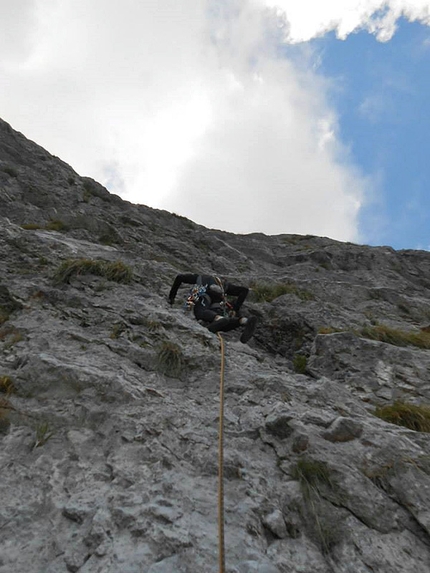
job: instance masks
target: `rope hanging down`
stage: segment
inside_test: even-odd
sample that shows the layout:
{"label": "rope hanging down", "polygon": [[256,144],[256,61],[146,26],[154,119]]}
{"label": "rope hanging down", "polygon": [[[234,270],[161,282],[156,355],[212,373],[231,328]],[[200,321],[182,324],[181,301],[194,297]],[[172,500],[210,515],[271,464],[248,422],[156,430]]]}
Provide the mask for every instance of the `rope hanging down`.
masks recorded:
{"label": "rope hanging down", "polygon": [[223,479],[224,453],[223,449],[224,433],[224,380],[225,358],[224,341],[220,333],[216,333],[220,341],[221,362],[220,377],[220,399],[219,422],[219,449],[218,472],[218,519],[219,541],[219,573],[225,573],[225,562],[224,539],[224,488]]}

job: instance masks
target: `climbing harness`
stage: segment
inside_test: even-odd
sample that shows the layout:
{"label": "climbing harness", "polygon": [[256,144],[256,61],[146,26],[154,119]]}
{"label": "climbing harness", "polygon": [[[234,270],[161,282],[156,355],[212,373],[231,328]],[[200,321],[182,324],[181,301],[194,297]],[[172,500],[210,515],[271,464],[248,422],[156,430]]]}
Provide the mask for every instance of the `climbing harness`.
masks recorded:
{"label": "climbing harness", "polygon": [[211,294],[217,293],[221,298],[220,302],[215,302],[214,305],[219,312],[225,317],[232,316],[233,312],[233,306],[228,301],[223,282],[219,277],[213,277],[213,281],[207,284],[203,284],[201,275],[199,275],[196,283],[191,289],[184,303],[183,307],[185,311],[191,311],[199,300],[206,299],[208,308],[211,308],[212,302]]}
{"label": "climbing harness", "polygon": [[220,399],[219,422],[219,441],[218,472],[218,519],[219,541],[219,573],[225,573],[225,558],[224,535],[224,488],[223,477],[224,455],[224,450],[223,446],[224,438],[224,383],[225,357],[225,350],[223,337],[218,331],[217,335],[220,341],[221,362],[220,375]]}
{"label": "climbing harness", "polygon": [[185,311],[191,311],[198,300],[205,296],[208,285],[202,285],[202,277],[199,275],[196,283],[191,289],[186,300],[185,301],[183,306]]}
{"label": "climbing harness", "polygon": [[206,285],[198,285],[196,284],[191,290],[184,304],[184,311],[191,311],[198,300],[203,297],[206,293],[207,287]]}

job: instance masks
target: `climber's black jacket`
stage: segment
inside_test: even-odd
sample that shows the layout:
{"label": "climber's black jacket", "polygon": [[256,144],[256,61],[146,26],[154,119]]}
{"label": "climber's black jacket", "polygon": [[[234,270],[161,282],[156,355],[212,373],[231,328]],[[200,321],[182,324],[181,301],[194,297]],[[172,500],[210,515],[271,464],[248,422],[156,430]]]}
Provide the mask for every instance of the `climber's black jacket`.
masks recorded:
{"label": "climber's black jacket", "polygon": [[[223,292],[218,286],[216,277],[209,275],[201,275],[190,273],[178,274],[169,293],[169,300],[172,305],[179,288],[183,283],[192,285],[199,284],[207,287],[205,296],[195,308],[195,315],[199,314],[200,306],[202,306],[207,310],[212,309],[215,311],[217,306],[223,301]],[[248,294],[249,289],[245,287],[235,285],[222,280],[223,290],[225,294],[238,298],[232,304],[232,309],[237,315]]]}

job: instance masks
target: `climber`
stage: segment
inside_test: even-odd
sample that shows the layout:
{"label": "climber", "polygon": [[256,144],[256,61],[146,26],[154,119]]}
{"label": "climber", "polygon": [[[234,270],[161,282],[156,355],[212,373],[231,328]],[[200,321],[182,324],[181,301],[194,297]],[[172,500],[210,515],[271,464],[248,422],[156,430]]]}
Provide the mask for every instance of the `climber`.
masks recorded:
{"label": "climber", "polygon": [[[248,318],[240,314],[241,307],[249,292],[249,288],[234,285],[215,276],[186,273],[177,275],[168,296],[168,301],[172,306],[179,288],[184,283],[194,285],[185,304],[188,309],[192,308],[196,319],[208,325],[208,330],[213,333],[221,331],[226,332],[243,326],[244,329],[240,338],[241,342],[246,343],[254,334],[258,318],[252,316]],[[227,295],[237,297],[232,305],[227,299]]]}

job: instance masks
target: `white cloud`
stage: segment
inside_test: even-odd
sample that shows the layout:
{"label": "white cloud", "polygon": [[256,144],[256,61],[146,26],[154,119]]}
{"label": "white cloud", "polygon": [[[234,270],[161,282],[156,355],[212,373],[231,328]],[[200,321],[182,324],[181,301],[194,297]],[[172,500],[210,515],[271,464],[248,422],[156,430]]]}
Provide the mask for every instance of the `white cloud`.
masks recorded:
{"label": "white cloud", "polygon": [[386,41],[390,39],[396,30],[396,22],[400,17],[404,17],[411,21],[418,20],[425,24],[430,25],[430,0],[327,0],[323,3],[310,0],[257,0],[262,5],[275,9],[285,14],[291,25],[288,35],[288,41],[298,42],[307,40],[334,30],[340,38],[344,39],[347,35],[361,28],[375,34],[380,41]]}
{"label": "white cloud", "polygon": [[238,232],[264,231],[273,233],[294,232],[309,232],[346,239],[356,238],[356,220],[363,193],[363,180],[350,165],[343,165],[338,158],[348,155],[334,137],[335,127],[326,108],[315,92],[306,91],[288,64],[264,60],[260,64],[260,74],[245,85],[231,89],[228,85],[218,87],[219,99],[214,112],[217,120],[205,133],[197,143],[199,152],[185,165],[174,196],[169,198],[170,205],[208,226],[219,228],[233,228]]}
{"label": "white cloud", "polygon": [[19,59],[28,55],[32,47],[32,30],[36,22],[35,11],[35,0],[22,0],[18,3],[1,0],[0,5],[1,12],[0,29],[0,51],[3,59],[7,59],[10,63],[10,65],[14,65]]}
{"label": "white cloud", "polygon": [[[276,45],[290,35],[314,35],[334,26],[343,34],[365,20],[381,2],[359,2],[360,10],[354,12],[354,3],[345,1],[309,7],[308,3],[283,0],[272,3],[267,0],[170,0],[137,2],[133,0],[23,0],[10,8],[10,0],[0,0],[1,17],[0,24],[0,75],[0,106],[2,118],[72,165],[80,173],[94,177],[129,200],[176,211],[206,225],[238,232],[248,231],[314,233],[346,240],[356,240],[358,214],[368,183],[349,160],[348,151],[339,140],[335,113],[326,102],[327,84],[312,72],[277,56]],[[277,14],[279,8],[284,8],[291,23]]]}

